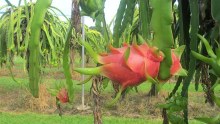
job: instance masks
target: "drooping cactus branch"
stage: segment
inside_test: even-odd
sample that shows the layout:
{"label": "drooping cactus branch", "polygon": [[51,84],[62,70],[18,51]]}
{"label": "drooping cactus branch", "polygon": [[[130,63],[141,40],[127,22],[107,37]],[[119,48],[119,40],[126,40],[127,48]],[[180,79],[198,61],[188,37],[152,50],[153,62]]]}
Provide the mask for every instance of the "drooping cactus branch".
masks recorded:
{"label": "drooping cactus branch", "polygon": [[40,54],[39,50],[40,42],[40,33],[41,27],[43,24],[44,18],[47,10],[50,5],[51,5],[52,1],[53,0],[37,0],[36,4],[35,5],[33,19],[31,23],[31,35],[29,43],[30,56],[29,59],[29,81],[30,81],[29,85],[31,92],[34,97],[38,97],[39,88],[38,85],[40,77]]}

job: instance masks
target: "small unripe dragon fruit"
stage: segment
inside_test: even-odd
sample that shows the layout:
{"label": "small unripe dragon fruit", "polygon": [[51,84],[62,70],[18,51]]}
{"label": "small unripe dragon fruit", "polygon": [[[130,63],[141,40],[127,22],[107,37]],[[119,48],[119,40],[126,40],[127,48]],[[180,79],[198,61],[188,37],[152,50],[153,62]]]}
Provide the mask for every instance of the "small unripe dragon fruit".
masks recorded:
{"label": "small unripe dragon fruit", "polygon": [[[128,87],[129,86],[136,86],[147,80],[150,78],[157,79],[160,67],[160,63],[162,62],[164,58],[164,54],[158,49],[156,47],[152,47],[145,43],[141,45],[133,44],[131,46],[127,44],[124,44],[123,47],[119,48],[115,48],[111,46],[110,47],[110,52],[106,54],[101,54],[99,55],[97,54],[89,48],[87,44],[85,46],[89,52],[93,54],[92,56],[94,57],[97,62],[101,64],[101,66],[94,68],[75,68],[75,72],[76,71],[83,74],[91,75],[95,75],[100,74],[110,79],[115,82],[117,82],[122,86],[122,90]],[[173,49],[172,52],[172,65],[170,69],[170,76],[174,75],[182,68],[180,62],[180,57],[178,57],[175,53]]]}
{"label": "small unripe dragon fruit", "polygon": [[67,89],[63,88],[58,92],[58,93],[56,97],[57,97],[57,100],[58,98],[61,103],[65,103],[69,102],[69,99]]}

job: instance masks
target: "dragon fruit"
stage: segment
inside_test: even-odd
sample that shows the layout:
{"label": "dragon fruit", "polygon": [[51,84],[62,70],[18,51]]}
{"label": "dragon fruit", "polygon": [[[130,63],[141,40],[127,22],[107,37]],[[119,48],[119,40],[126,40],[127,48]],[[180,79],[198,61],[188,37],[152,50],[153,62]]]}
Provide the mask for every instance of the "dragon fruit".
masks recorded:
{"label": "dragon fruit", "polygon": [[[136,86],[149,79],[150,78],[156,79],[159,78],[158,75],[160,67],[160,63],[164,60],[164,55],[160,50],[155,47],[152,47],[145,43],[141,45],[133,44],[131,45],[125,44],[120,48],[115,48],[111,46],[110,47],[110,52],[106,54],[94,55],[92,55],[101,66],[93,68],[75,68],[75,72],[76,71],[83,74],[91,75],[95,75],[100,74],[120,84],[122,88],[122,90],[128,87],[129,86]],[[172,52],[172,65],[170,69],[170,77],[176,73],[182,68],[180,62],[180,57],[178,57],[175,53],[173,49]],[[89,52],[94,54],[94,51],[89,51]],[[88,44],[84,46],[88,47]],[[91,47],[87,49],[91,50]]]}
{"label": "dragon fruit", "polygon": [[64,88],[62,88],[58,93],[56,97],[58,98],[61,103],[65,103],[69,102],[69,99],[67,90]]}

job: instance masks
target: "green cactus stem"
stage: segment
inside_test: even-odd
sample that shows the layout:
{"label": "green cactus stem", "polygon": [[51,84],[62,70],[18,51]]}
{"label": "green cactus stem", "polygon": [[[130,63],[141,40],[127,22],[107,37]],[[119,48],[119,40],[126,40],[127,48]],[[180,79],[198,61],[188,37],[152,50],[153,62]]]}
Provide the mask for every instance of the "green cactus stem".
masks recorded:
{"label": "green cactus stem", "polygon": [[212,65],[212,68],[215,74],[220,77],[220,58],[219,60],[220,56],[220,48],[217,48],[216,51],[216,55],[213,51],[211,47],[206,39],[200,35],[198,35],[198,36],[204,44],[208,54],[211,57],[209,58],[204,56],[200,54],[193,51],[191,51],[192,55],[197,59],[202,61],[210,65],[211,67]]}
{"label": "green cactus stem", "polygon": [[89,75],[99,75],[101,72],[101,66],[97,67],[91,68],[75,68],[74,71],[75,71],[82,74]]}
{"label": "green cactus stem", "polygon": [[214,60],[210,58],[204,56],[194,51],[191,51],[193,56],[197,59],[202,61],[210,65],[212,65],[214,62]]}
{"label": "green cactus stem", "polygon": [[37,0],[36,4],[35,5],[33,19],[31,23],[31,31],[30,33],[31,35],[29,43],[30,56],[29,59],[29,85],[31,92],[34,97],[38,97],[39,95],[39,89],[38,85],[40,77],[40,54],[39,50],[40,40],[40,31],[43,24],[44,18],[47,10],[50,5],[51,5],[52,1],[53,0]]}
{"label": "green cactus stem", "polygon": [[210,45],[209,44],[209,43],[205,38],[198,34],[197,35],[201,40],[204,45],[205,45],[207,52],[210,57],[215,58],[217,57],[213,51]]}
{"label": "green cactus stem", "polygon": [[69,26],[67,34],[65,38],[65,43],[63,55],[63,67],[64,73],[66,80],[67,87],[69,98],[69,102],[72,102],[73,100],[73,85],[71,73],[70,68],[69,57],[70,45],[69,45],[71,37],[73,26],[71,23],[70,26]]}
{"label": "green cactus stem", "polygon": [[153,33],[153,40],[152,42],[153,46],[156,46],[164,53],[165,57],[160,66],[159,77],[160,79],[165,80],[169,78],[170,76],[170,68],[172,64],[171,51],[171,49],[173,46],[174,41],[173,38],[171,26],[173,18],[172,13],[172,1],[170,0],[166,0],[158,1],[160,0],[155,0],[150,2],[153,9],[153,11],[151,21],[151,26]]}

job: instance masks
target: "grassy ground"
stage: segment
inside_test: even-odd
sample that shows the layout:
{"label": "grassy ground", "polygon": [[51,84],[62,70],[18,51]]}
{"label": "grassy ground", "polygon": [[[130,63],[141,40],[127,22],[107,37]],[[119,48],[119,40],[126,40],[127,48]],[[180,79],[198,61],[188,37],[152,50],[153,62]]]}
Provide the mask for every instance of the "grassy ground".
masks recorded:
{"label": "grassy ground", "polygon": [[[81,115],[71,115],[61,117],[57,115],[47,115],[43,114],[27,113],[22,114],[6,113],[0,113],[0,120],[1,124],[90,124],[93,122],[93,118],[92,115],[83,116]],[[109,117],[103,117],[103,123],[106,124],[153,124],[161,124],[162,122],[162,120],[158,119],[149,119],[137,118],[139,119],[131,118],[115,117],[111,117],[111,116]],[[194,120],[189,120],[190,124],[204,124]]]}
{"label": "grassy ground", "polygon": [[[124,102],[121,103],[118,108],[111,110],[103,109],[103,120],[105,124],[134,124],[132,123],[141,124],[152,124],[150,123],[160,124],[162,123],[161,114],[160,110],[159,110],[154,107],[153,106],[157,103],[162,101],[157,99],[162,97],[154,98],[149,99],[151,100],[143,100],[143,94],[147,93],[150,88],[150,85],[146,83],[138,87],[140,93],[139,94],[133,91],[130,92]],[[21,96],[17,97],[21,100],[14,100],[18,102],[16,103],[13,101],[3,100],[9,102],[7,103],[8,107],[7,110],[0,106],[0,120],[1,124],[21,124],[25,123],[40,124],[57,124],[55,123],[64,124],[79,124],[77,123],[89,124],[93,122],[92,111],[85,114],[74,109],[73,116],[69,110],[68,112],[69,106],[63,106],[65,107],[64,111],[68,111],[61,119],[58,114],[53,112],[55,109],[51,112],[40,111],[36,111],[36,109],[27,109],[30,107],[23,107],[24,103],[19,101],[27,101],[26,98],[23,100]],[[3,94],[16,94],[18,93],[14,91],[24,89],[25,86],[27,86],[28,80],[27,78],[16,78],[17,82],[22,82],[24,87],[21,87],[21,85],[13,81],[11,77],[0,77],[0,94],[1,99],[5,99],[1,97],[8,97],[8,95]],[[201,106],[205,102],[200,100],[203,96],[196,97],[198,93],[201,93],[202,89],[201,86],[198,92],[195,92],[194,85],[190,85],[190,93],[195,93],[196,96],[190,95],[190,100],[194,103],[191,102],[190,107],[192,107],[191,111],[195,111],[196,112],[191,112],[191,116],[198,116],[210,115],[209,113],[215,114],[216,112],[215,108],[211,108],[206,104],[207,109],[198,110]],[[81,86],[75,85],[76,93],[76,104],[80,104],[80,98]],[[86,102],[92,100],[90,95],[88,95],[90,88],[91,83],[85,84],[86,98]],[[163,86],[162,91],[163,96],[163,92],[172,90],[174,83],[168,83]],[[113,90],[110,84],[102,94],[106,94]],[[65,80],[43,79],[47,82],[59,82]],[[195,120],[191,120],[189,124],[199,124],[201,123]],[[136,105],[132,110],[127,108]],[[20,92],[19,94],[25,94],[25,92]],[[18,110],[19,106],[23,110]],[[141,103],[148,102],[146,105]],[[106,100],[103,102],[110,101],[111,100]],[[93,105],[89,103],[90,107]],[[30,113],[31,111],[36,113]],[[141,112],[135,112],[139,110]],[[45,112],[47,114],[41,114]],[[217,90],[219,90],[219,86]],[[1,100],[0,103],[1,106]],[[10,96],[11,97],[15,96]]]}

